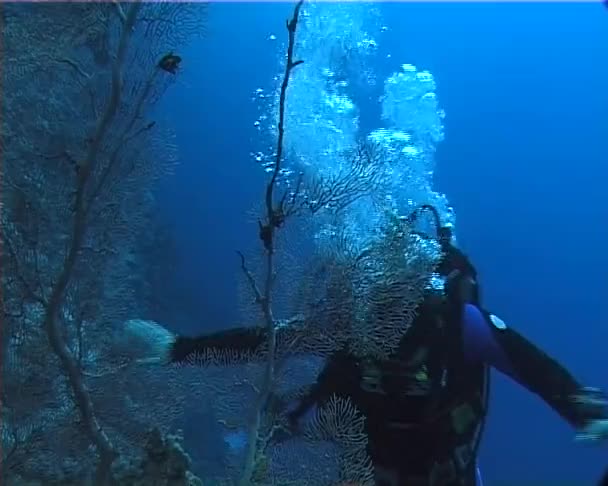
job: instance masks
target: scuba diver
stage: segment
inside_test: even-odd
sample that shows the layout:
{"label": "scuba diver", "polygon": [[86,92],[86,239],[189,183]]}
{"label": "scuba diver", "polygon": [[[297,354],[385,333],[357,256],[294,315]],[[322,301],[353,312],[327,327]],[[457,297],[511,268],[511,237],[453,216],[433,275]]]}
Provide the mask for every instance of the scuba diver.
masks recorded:
{"label": "scuba diver", "polygon": [[[377,486],[472,486],[481,484],[477,455],[488,406],[489,368],[493,367],[540,397],[578,432],[577,439],[591,442],[608,439],[608,401],[599,390],[582,386],[565,368],[510,327],[496,315],[482,307],[476,270],[464,253],[454,246],[451,228],[441,225],[437,209],[424,204],[406,220],[412,225],[422,212],[430,212],[435,219],[442,256],[437,271],[445,283],[440,295],[429,293],[418,307],[417,317],[390,358],[385,360],[362,359],[340,349],[327,359],[315,383],[299,401],[287,408],[291,434],[297,434],[300,421],[313,407],[321,405],[333,395],[348,397],[366,418],[365,425],[368,438],[368,452],[374,467]],[[265,344],[264,332],[257,328],[239,328],[196,337],[177,336],[170,344],[170,362],[186,362],[209,349],[253,351]]]}

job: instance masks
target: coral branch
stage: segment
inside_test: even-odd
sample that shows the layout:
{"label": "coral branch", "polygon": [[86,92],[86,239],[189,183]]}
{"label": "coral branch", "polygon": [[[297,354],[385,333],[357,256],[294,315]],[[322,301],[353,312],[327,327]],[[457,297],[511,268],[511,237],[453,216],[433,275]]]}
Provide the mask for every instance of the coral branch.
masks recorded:
{"label": "coral branch", "polygon": [[265,201],[266,205],[266,221],[264,225],[260,224],[260,234],[266,250],[266,274],[263,297],[260,301],[267,331],[268,347],[268,352],[263,381],[255,408],[253,419],[248,432],[248,437],[244,468],[240,480],[240,486],[248,486],[255,471],[258,457],[258,441],[262,424],[262,417],[272,390],[275,378],[275,359],[276,337],[275,321],[272,310],[272,287],[274,271],[274,231],[281,226],[284,220],[284,216],[281,206],[275,209],[274,202],[274,191],[281,164],[283,152],[285,108],[286,93],[291,72],[294,67],[302,63],[302,61],[293,62],[293,54],[295,43],[295,34],[300,10],[304,0],[299,0],[295,7],[292,19],[287,22],[287,28],[289,36],[285,73],[280,92],[278,133],[275,167],[271,178],[267,185]]}
{"label": "coral branch", "polygon": [[258,287],[252,274],[246,265],[245,257],[242,252],[238,251],[237,252],[241,260],[241,268],[250,285],[255,296],[256,302],[261,304],[263,298],[261,293]]}
{"label": "coral branch", "polygon": [[129,9],[120,39],[117,56],[112,69],[112,82],[110,99],[105,112],[98,125],[86,159],[80,170],[77,188],[73,230],[68,253],[61,272],[53,288],[45,311],[44,324],[52,350],[59,359],[70,384],[85,427],[100,456],[96,479],[97,485],[104,485],[109,482],[111,464],[117,455],[107,435],[103,430],[96,417],[91,399],[83,381],[78,363],[66,344],[58,321],[58,317],[62,304],[65,291],[70,281],[84,238],[86,227],[86,211],[84,205],[85,189],[103,139],[111,121],[117,112],[121,88],[121,71],[129,38],[141,3],[134,3]]}

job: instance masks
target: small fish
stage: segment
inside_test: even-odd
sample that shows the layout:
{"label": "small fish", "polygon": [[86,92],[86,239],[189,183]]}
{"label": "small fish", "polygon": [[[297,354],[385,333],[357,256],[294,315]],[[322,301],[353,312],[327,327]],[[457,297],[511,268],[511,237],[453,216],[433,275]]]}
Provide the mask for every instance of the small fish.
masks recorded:
{"label": "small fish", "polygon": [[180,56],[173,54],[173,52],[169,52],[169,53],[163,56],[159,62],[158,67],[172,74],[176,74],[178,67],[182,60]]}

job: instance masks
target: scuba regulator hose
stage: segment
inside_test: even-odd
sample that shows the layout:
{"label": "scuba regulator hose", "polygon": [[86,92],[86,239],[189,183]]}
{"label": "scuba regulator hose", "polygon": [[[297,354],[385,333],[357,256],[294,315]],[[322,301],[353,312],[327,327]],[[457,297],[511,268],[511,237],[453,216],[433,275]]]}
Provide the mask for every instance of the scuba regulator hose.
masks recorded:
{"label": "scuba regulator hose", "polygon": [[[436,238],[445,252],[447,246],[451,245],[451,241],[453,236],[453,232],[450,226],[441,226],[441,219],[438,210],[433,206],[429,204],[423,204],[416,208],[405,219],[406,222],[411,225],[415,224],[421,214],[425,212],[430,212],[432,216],[437,232]],[[418,233],[422,237],[426,236]]]}

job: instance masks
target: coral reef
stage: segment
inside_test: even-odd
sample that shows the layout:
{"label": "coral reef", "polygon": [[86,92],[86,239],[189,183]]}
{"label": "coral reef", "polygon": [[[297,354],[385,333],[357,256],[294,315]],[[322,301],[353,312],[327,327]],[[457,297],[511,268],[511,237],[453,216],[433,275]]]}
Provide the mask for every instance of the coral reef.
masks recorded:
{"label": "coral reef", "polygon": [[[190,471],[191,459],[181,446],[182,438],[180,433],[163,435],[159,429],[151,429],[146,435],[144,445],[138,456],[129,459],[123,456],[113,466],[113,475],[112,486],[204,486],[204,482]],[[47,478],[43,480],[28,479],[20,476],[13,476],[8,479],[4,486],[80,486],[92,484],[91,478],[84,477],[74,478],[69,471],[66,475],[59,475],[53,479]]]}
{"label": "coral reef", "polygon": [[3,110],[0,233],[3,242],[0,257],[2,292],[2,459],[1,483],[36,481],[46,484],[71,484],[94,475],[97,486],[110,484],[112,462],[136,454],[150,426],[167,433],[185,408],[186,396],[183,378],[166,369],[139,366],[134,355],[115,353],[113,336],[127,318],[146,313],[140,290],[145,277],[140,265],[142,258],[140,239],[156,207],[152,192],[177,159],[170,128],[157,119],[157,105],[179,74],[165,72],[157,66],[162,56],[196,34],[205,21],[205,5],[164,2],[76,2],[3,4]]}
{"label": "coral reef", "polygon": [[187,453],[182,448],[182,438],[180,433],[163,436],[157,428],[148,432],[143,448],[143,458],[129,461],[127,464],[121,463],[114,466],[114,475],[116,486],[203,486],[202,480],[190,472],[191,460]]}

